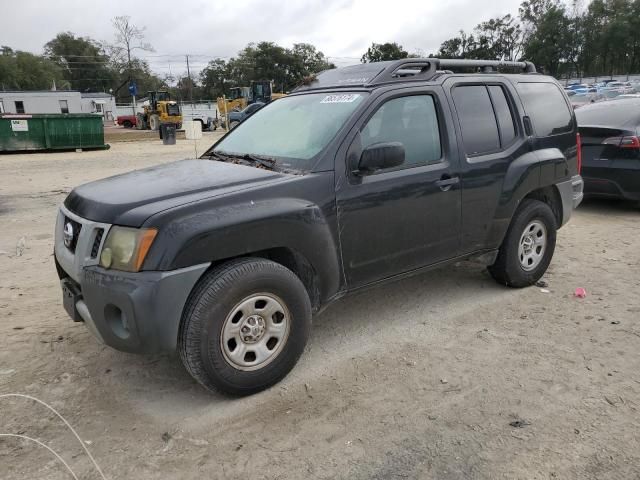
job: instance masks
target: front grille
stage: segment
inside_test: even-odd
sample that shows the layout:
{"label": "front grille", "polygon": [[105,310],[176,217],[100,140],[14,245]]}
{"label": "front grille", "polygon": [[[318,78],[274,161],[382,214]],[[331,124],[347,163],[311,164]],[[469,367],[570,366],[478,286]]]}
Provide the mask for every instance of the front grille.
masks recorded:
{"label": "front grille", "polygon": [[92,246],[91,253],[91,258],[97,258],[97,257],[104,232],[104,229],[100,228],[99,228],[97,229],[96,230],[96,235]]}
{"label": "front grille", "polygon": [[81,224],[67,217],[65,217],[63,228],[65,232],[69,223],[72,228],[73,234],[69,243],[65,239],[65,245],[71,252],[75,253],[75,251],[79,236],[82,228]]}

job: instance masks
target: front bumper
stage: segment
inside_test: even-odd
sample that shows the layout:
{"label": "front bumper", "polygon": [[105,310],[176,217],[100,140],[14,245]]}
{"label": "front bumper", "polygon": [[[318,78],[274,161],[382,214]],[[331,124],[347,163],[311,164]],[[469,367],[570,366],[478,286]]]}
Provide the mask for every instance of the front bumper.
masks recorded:
{"label": "front bumper", "polygon": [[[122,351],[146,353],[175,350],[182,312],[190,293],[198,280],[211,264],[207,263],[172,271],[146,271],[133,273],[104,269],[98,265],[99,257],[111,225],[92,221],[79,217],[62,206],[59,212],[56,226],[54,254],[63,294],[63,305],[74,321],[83,321],[98,340],[105,344]],[[70,247],[64,244],[64,227],[71,220],[77,233]]]}
{"label": "front bumper", "polygon": [[561,226],[568,222],[575,208],[577,208],[582,201],[584,196],[583,190],[584,188],[584,183],[582,177],[579,175],[574,175],[571,179],[564,182],[557,183],[556,185],[560,194],[562,202],[562,221]]}
{"label": "front bumper", "polygon": [[171,352],[176,350],[179,326],[185,304],[190,293],[202,274],[206,271],[210,264],[208,263],[173,271],[163,272],[152,271],[135,273],[111,271],[98,266],[90,266],[83,269],[81,282],[77,283],[62,272],[61,285],[63,289],[65,307],[72,319],[84,321],[88,328],[100,342],[122,351],[137,353]]}

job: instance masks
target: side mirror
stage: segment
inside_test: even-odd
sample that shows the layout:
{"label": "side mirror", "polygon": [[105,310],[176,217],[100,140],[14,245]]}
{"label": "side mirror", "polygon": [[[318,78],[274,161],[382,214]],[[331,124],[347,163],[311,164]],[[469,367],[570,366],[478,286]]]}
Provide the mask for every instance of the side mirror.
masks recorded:
{"label": "side mirror", "polygon": [[405,149],[403,144],[399,142],[386,142],[384,143],[377,143],[369,146],[363,150],[358,165],[358,170],[361,175],[366,175],[381,169],[396,167],[404,163],[405,157]]}

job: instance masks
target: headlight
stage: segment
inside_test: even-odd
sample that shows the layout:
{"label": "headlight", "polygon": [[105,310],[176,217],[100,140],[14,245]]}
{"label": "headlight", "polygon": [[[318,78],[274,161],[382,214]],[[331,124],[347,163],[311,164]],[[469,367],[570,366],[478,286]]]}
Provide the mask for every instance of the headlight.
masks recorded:
{"label": "headlight", "polygon": [[112,268],[118,270],[133,272],[139,271],[141,267],[157,233],[157,229],[142,229],[114,226],[109,231],[100,256],[100,265],[105,268]]}

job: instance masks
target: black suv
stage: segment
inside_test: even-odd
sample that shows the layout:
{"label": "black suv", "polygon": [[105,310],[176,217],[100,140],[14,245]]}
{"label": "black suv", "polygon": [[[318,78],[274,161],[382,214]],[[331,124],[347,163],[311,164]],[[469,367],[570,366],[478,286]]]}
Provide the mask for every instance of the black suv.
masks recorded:
{"label": "black suv", "polygon": [[497,282],[512,287],[530,286],[543,275],[553,256],[557,229],[567,221],[582,198],[576,123],[568,98],[554,79],[537,74],[531,63],[424,59],[406,60],[365,64],[323,72],[288,96],[268,104],[211,147],[201,159],[185,160],[100,180],[74,189],[60,208],[56,229],[55,255],[66,310],[75,321],[83,321],[101,341],[117,349],[132,352],[178,351],[187,370],[205,387],[235,394],[248,394],[266,388],[286,376],[301,354],[309,336],[312,314],[349,292],[467,258],[484,261]]}

